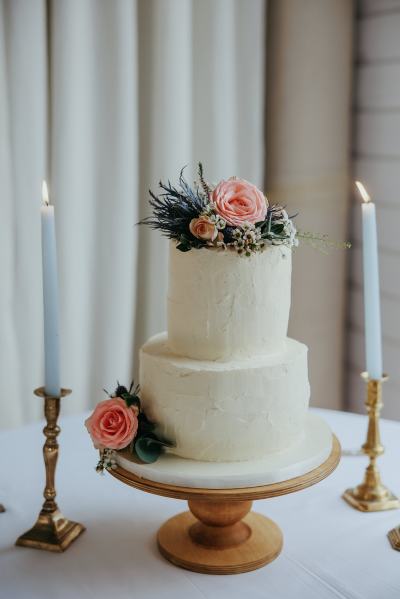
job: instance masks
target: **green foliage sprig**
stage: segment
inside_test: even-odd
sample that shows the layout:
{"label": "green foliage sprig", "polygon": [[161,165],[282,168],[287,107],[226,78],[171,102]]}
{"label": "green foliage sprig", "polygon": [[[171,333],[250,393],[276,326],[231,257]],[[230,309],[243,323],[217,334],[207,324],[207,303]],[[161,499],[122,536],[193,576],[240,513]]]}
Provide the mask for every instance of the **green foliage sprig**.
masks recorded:
{"label": "green foliage sprig", "polygon": [[310,232],[300,231],[298,230],[296,236],[315,249],[327,254],[330,250],[335,249],[347,249],[351,248],[351,243],[346,241],[341,241],[331,240],[328,235],[324,234],[317,234]]}

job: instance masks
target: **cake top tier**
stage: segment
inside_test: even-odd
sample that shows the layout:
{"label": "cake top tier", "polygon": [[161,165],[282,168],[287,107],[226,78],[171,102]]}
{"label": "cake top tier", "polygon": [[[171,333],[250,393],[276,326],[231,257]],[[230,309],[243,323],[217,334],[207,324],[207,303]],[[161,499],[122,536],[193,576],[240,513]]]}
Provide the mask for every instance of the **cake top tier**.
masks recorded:
{"label": "cake top tier", "polygon": [[162,191],[158,197],[151,192],[153,215],[144,221],[171,239],[170,250],[168,303],[168,344],[176,354],[196,359],[211,360],[228,360],[232,358],[281,352],[285,348],[290,305],[291,267],[291,248],[297,244],[296,229],[284,208],[277,205],[270,206],[263,192],[246,180],[233,177],[214,186],[205,181],[200,164],[198,181],[190,187],[181,172],[178,185],[159,183]]}
{"label": "cake top tier", "polygon": [[216,251],[204,249],[183,253],[176,250],[176,244],[171,241],[169,263],[168,315],[168,343],[171,349],[179,355],[202,360],[226,360],[260,355],[281,353],[285,348],[290,306],[291,278],[291,250],[283,245],[270,247],[247,258],[240,259],[233,251]]}
{"label": "cake top tier", "polygon": [[307,239],[314,245],[319,242],[329,246],[326,237],[305,233],[299,234],[283,206],[270,204],[262,191],[246,180],[234,177],[212,185],[206,181],[200,163],[197,182],[189,186],[181,170],[178,185],[160,183],[161,192],[158,196],[150,192],[153,215],[141,221],[160,231],[171,240],[168,306],[168,337],[170,346],[177,354],[204,360],[226,360],[238,356],[244,357],[257,354],[277,353],[283,349],[286,339],[290,305],[291,267],[291,249],[298,244],[299,237]]}

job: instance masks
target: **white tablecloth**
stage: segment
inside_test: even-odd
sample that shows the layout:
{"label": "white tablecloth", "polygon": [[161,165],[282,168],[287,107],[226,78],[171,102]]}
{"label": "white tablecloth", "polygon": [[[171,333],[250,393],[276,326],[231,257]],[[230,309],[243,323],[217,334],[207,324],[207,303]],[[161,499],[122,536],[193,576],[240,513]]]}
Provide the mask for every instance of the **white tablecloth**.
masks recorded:
{"label": "white tablecloth", "polygon": [[[400,510],[364,514],[350,508],[340,497],[345,489],[361,481],[366,461],[364,456],[344,456],[337,470],[320,484],[295,494],[255,502],[255,509],[274,519],[283,528],[285,549],[277,560],[263,568],[250,573],[230,576],[214,576],[192,573],[172,566],[159,555],[155,543],[155,533],[164,520],[186,508],[183,501],[154,496],[126,486],[108,475],[103,477],[95,473],[96,455],[83,426],[84,416],[61,419],[61,453],[58,465],[57,480],[59,505],[66,516],[85,524],[88,530],[62,555],[13,546],[17,536],[32,525],[42,504],[43,471],[41,426],[35,425],[0,434],[1,475],[0,482],[0,499],[8,510],[0,516],[0,599],[28,598],[33,599],[126,599],[184,599],[188,598],[270,599],[396,599],[400,598],[400,553],[392,550],[386,536],[387,530],[400,523]],[[400,495],[400,423],[382,420],[382,436],[387,452],[380,460],[383,481],[396,493]],[[366,417],[318,409],[340,439],[343,449],[357,448],[365,440]]]}

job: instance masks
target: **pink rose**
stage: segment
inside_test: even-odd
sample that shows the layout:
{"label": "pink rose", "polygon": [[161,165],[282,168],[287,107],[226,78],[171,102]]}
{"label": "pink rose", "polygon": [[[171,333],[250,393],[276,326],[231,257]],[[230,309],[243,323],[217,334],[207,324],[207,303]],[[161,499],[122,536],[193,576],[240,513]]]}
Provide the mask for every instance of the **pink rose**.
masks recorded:
{"label": "pink rose", "polygon": [[202,217],[192,219],[189,226],[190,231],[194,237],[204,240],[210,241],[214,241],[218,234],[218,230],[215,224],[206,216],[200,216]]}
{"label": "pink rose", "polygon": [[241,226],[245,221],[253,224],[265,220],[268,204],[267,200],[263,193],[254,185],[243,179],[235,178],[231,178],[228,180],[222,180],[215,188],[212,193],[212,201],[214,202],[216,211],[229,225],[236,226]]}
{"label": "pink rose", "polygon": [[123,399],[117,397],[102,401],[97,405],[93,413],[85,422],[87,428],[96,449],[101,449],[108,448],[118,450],[127,447],[131,441],[135,438],[137,432],[138,426],[137,410],[127,406]]}

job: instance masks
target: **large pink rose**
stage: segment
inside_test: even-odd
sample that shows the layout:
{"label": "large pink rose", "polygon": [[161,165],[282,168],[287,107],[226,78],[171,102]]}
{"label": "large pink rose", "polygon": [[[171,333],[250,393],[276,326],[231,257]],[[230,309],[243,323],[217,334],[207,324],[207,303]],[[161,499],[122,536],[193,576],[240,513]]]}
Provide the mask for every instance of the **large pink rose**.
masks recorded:
{"label": "large pink rose", "polygon": [[135,438],[138,427],[137,409],[133,407],[128,407],[123,399],[118,397],[101,401],[96,407],[93,413],[85,422],[86,426],[94,444],[95,448],[100,449],[108,448],[118,450],[127,447],[131,441]]}
{"label": "large pink rose", "polygon": [[212,193],[212,201],[214,202],[216,211],[229,225],[236,226],[241,226],[245,221],[254,224],[264,220],[267,213],[268,202],[263,193],[254,185],[245,180],[237,178],[232,178],[228,180],[222,180],[215,188]]}

